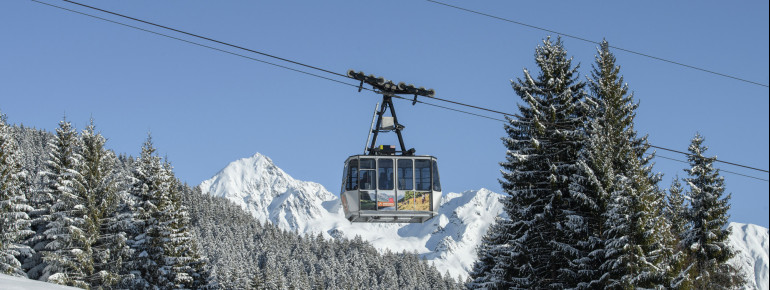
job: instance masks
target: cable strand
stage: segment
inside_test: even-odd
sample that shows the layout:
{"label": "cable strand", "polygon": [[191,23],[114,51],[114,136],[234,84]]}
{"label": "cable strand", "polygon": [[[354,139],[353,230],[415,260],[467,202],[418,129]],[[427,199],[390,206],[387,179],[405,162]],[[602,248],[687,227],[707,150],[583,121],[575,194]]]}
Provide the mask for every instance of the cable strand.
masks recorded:
{"label": "cable strand", "polygon": [[[135,29],[157,35],[191,44],[240,57],[263,63],[281,68],[331,81],[354,87],[358,87],[358,85],[348,83],[327,77],[312,73],[289,67],[271,62],[258,59],[229,51],[214,47],[188,40],[157,32],[139,27],[104,18],[86,13],[66,8],[36,0],[31,0],[31,1],[52,7],[68,11],[97,19],[116,24]],[[61,0],[66,1],[68,0]]]}
{"label": "cable strand", "polygon": [[[735,172],[730,171],[722,169],[719,169],[720,171],[733,174],[750,178],[768,182],[770,180],[752,176]],[[656,153],[655,157],[659,157],[665,159],[682,163],[689,164],[689,162],[680,160],[674,158],[658,155]]]}
{"label": "cable strand", "polygon": [[287,62],[324,72],[348,78],[348,76],[314,66],[294,61],[284,58],[236,45],[191,33],[166,26],[135,18],[121,14],[98,8],[91,6],[68,0],[61,0],[66,2],[113,15],[139,22],[150,25],[169,30],[191,36],[209,41],[228,46],[250,52]]}
{"label": "cable strand", "polygon": [[[768,170],[761,169],[735,163],[716,159],[715,161],[731,165],[745,168],[754,170],[768,173]],[[680,151],[662,147],[651,145],[649,146],[658,149],[664,150],[681,154],[688,156],[694,156],[692,154]]]}
{"label": "cable strand", "polygon": [[[434,0],[426,0],[426,1],[463,11],[503,21],[551,33],[560,35],[589,43],[601,45],[602,43],[577,36],[556,31],[505,18],[496,16],[481,12],[457,6]],[[764,87],[770,87],[766,84],[757,82],[710,70],[662,58],[635,51],[610,45],[609,47],[629,53],[681,66],[720,76]]]}

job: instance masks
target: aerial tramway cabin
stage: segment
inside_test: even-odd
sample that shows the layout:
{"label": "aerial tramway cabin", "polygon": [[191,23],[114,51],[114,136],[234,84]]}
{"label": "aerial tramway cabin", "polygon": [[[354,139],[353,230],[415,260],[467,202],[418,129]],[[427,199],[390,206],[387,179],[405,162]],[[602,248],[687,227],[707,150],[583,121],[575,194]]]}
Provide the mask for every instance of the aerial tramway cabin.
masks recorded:
{"label": "aerial tramway cabin", "polygon": [[372,155],[352,155],[345,161],[341,197],[346,218],[352,222],[417,223],[421,223],[437,215],[440,197],[442,193],[436,158],[432,156]]}
{"label": "aerial tramway cabin", "polygon": [[[375,114],[370,125],[369,136],[373,136],[370,144],[368,136],[364,154],[350,156],[345,161],[340,195],[346,219],[353,222],[388,223],[422,223],[437,215],[440,199],[442,193],[436,158],[428,155],[415,155],[415,149],[406,149],[401,132],[405,127],[398,122],[392,100],[393,97],[403,98],[396,95],[414,95],[413,106],[417,101],[417,96],[433,96],[435,92],[431,89],[417,88],[413,85],[401,83],[397,84],[383,78],[349,70],[348,77],[361,81],[359,88],[360,93],[364,83],[371,85],[374,92],[383,95],[383,100],[379,109],[375,108]],[[395,132],[399,140],[400,152],[392,145],[376,145],[377,135],[382,132]],[[384,115],[389,109],[391,117]]]}

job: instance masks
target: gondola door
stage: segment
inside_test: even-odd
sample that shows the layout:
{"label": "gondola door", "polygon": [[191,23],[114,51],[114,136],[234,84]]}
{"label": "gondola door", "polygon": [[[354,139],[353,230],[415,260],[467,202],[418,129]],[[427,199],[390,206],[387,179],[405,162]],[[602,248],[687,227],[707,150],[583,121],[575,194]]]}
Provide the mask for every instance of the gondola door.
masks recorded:
{"label": "gondola door", "polygon": [[396,172],[397,178],[397,211],[407,210],[411,211],[415,210],[414,195],[415,197],[414,184],[414,174],[413,159],[397,159],[397,168]]}
{"label": "gondola door", "polygon": [[392,211],[396,210],[396,200],[394,184],[395,180],[394,160],[390,158],[377,158],[377,178],[378,182],[377,193],[377,211]]}
{"label": "gondola door", "polygon": [[433,211],[432,200],[432,188],[431,161],[428,159],[415,159],[415,210],[420,211]]}
{"label": "gondola door", "polygon": [[360,195],[360,210],[376,210],[376,194],[375,159],[371,158],[361,158],[359,161],[359,187],[358,187]]}

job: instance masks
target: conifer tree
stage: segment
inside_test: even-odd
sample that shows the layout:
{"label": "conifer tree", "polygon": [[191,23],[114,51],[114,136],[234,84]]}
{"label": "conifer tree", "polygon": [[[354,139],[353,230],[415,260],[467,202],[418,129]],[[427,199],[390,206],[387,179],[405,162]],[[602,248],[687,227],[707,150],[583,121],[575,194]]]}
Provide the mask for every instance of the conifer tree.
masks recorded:
{"label": "conifer tree", "polygon": [[23,239],[33,233],[30,229],[31,222],[28,213],[33,209],[27,203],[24,191],[23,177],[24,175],[18,155],[18,148],[9,128],[6,122],[6,116],[0,113],[0,273],[26,277],[26,273],[23,271],[21,263],[17,258],[22,250],[28,252],[31,248],[21,243]]}
{"label": "conifer tree", "polygon": [[513,118],[508,118],[505,128],[508,136],[502,139],[507,149],[505,162],[500,162],[503,169],[502,188],[509,195],[503,201],[504,209],[510,218],[504,221],[499,230],[502,236],[489,239],[498,242],[505,250],[497,254],[495,266],[487,273],[475,278],[479,281],[485,281],[490,288],[565,288],[576,287],[580,281],[579,271],[584,266],[575,264],[584,254],[577,248],[579,241],[585,239],[587,232],[587,224],[582,214],[593,205],[583,186],[585,178],[578,169],[578,153],[582,148],[585,137],[581,110],[584,83],[578,81],[577,66],[573,67],[559,38],[554,42],[549,38],[536,48],[535,59],[541,72],[534,79],[525,68],[523,78],[512,83],[515,92],[524,102],[519,108],[519,114]]}
{"label": "conifer tree", "polygon": [[690,177],[684,179],[690,189],[688,195],[690,206],[687,216],[690,224],[689,229],[683,234],[682,239],[683,248],[688,251],[690,264],[686,269],[689,276],[683,280],[690,280],[696,289],[730,289],[740,285],[743,281],[737,273],[737,269],[727,262],[734,254],[734,250],[730,248],[728,241],[730,230],[727,226],[730,194],[725,195],[724,178],[719,175],[719,170],[713,167],[716,157],[704,157],[705,152],[708,148],[703,144],[705,140],[700,134],[696,134],[688,148],[689,152],[688,158],[690,169],[685,170]]}
{"label": "conifer tree", "polygon": [[[620,67],[615,64],[616,59],[609,49],[608,43],[604,40],[600,46],[589,82],[591,93],[586,106],[589,119],[587,127],[588,140],[584,155],[584,170],[590,178],[588,183],[597,205],[590,213],[591,235],[586,250],[593,253],[589,258],[594,271],[589,271],[591,282],[586,286],[619,288],[638,287],[653,287],[665,285],[665,258],[669,252],[665,241],[671,239],[666,221],[663,216],[664,194],[657,187],[660,176],[652,173],[650,161],[653,156],[645,153],[649,148],[646,136],[638,137],[634,127],[635,111],[638,107],[619,73]],[[590,243],[591,239],[602,243]]]}
{"label": "conifer tree", "polygon": [[60,122],[56,132],[56,136],[50,146],[51,150],[47,165],[51,191],[55,201],[50,209],[50,220],[47,224],[44,233],[51,241],[46,245],[42,255],[46,264],[41,279],[60,284],[84,288],[88,285],[85,281],[89,273],[93,272],[92,253],[85,230],[86,200],[83,176],[80,174],[83,164],[80,152],[81,145],[76,132],[69,122],[65,119]]}
{"label": "conifer tree", "polygon": [[165,186],[162,174],[162,165],[159,157],[154,154],[156,150],[153,145],[151,136],[149,136],[142,147],[140,156],[136,161],[132,170],[130,195],[127,208],[123,209],[124,214],[120,218],[126,224],[127,244],[131,250],[131,257],[127,259],[124,271],[130,274],[122,282],[122,287],[135,288],[146,288],[157,287],[156,281],[158,265],[154,256],[157,256],[157,247],[153,247],[150,229],[156,226],[157,221],[153,215],[157,209],[157,197]]}
{"label": "conifer tree", "polygon": [[34,232],[24,243],[32,248],[33,252],[24,261],[22,266],[30,279],[42,280],[45,281],[48,277],[42,277],[48,264],[43,258],[43,253],[48,251],[46,247],[53,239],[45,233],[48,225],[51,220],[52,207],[56,199],[55,193],[57,189],[55,185],[59,175],[58,171],[59,167],[53,162],[56,134],[47,138],[41,138],[41,144],[37,144],[39,152],[43,153],[44,157],[37,156],[39,165],[37,177],[39,185],[31,188],[27,197],[29,201],[29,205],[33,208],[29,215],[31,219],[31,230]]}
{"label": "conifer tree", "polygon": [[156,190],[152,191],[152,195],[149,197],[154,206],[150,209],[146,232],[149,243],[148,254],[155,268],[151,274],[149,279],[159,287],[164,288],[179,288],[176,282],[189,283],[192,279],[184,273],[178,273],[183,276],[177,279],[178,272],[174,268],[176,262],[172,252],[176,245],[172,244],[171,237],[173,230],[174,224],[175,205],[171,195],[174,187],[173,181],[173,177],[168,169],[167,164],[162,164],[157,158],[160,167],[154,179],[154,186]]}
{"label": "conifer tree", "polygon": [[92,261],[93,269],[88,275],[88,283],[94,287],[112,287],[120,281],[120,265],[126,253],[125,244],[125,234],[116,230],[115,219],[117,205],[119,201],[118,192],[118,181],[114,170],[117,160],[114,153],[104,148],[106,140],[101,134],[95,131],[95,126],[92,119],[87,127],[81,132],[83,165],[81,169],[84,182],[86,215],[84,219],[84,228],[87,241],[93,251]]}
{"label": "conifer tree", "polygon": [[668,191],[667,203],[665,213],[666,218],[669,222],[672,235],[675,237],[677,242],[681,239],[680,235],[686,231],[688,226],[687,213],[688,203],[679,177],[678,176],[674,178]]}
{"label": "conifer tree", "polygon": [[673,239],[669,246],[672,250],[673,254],[668,262],[669,267],[667,280],[671,289],[693,289],[692,282],[684,270],[687,265],[687,252],[683,247],[682,236],[685,232],[689,231],[688,212],[687,200],[678,175],[672,182],[668,192],[667,204],[665,212],[666,219],[670,222],[670,233]]}
{"label": "conifer tree", "polygon": [[154,241],[161,242],[159,246],[162,251],[161,259],[157,262],[160,266],[159,271],[163,278],[161,282],[163,288],[200,288],[209,284],[209,275],[205,261],[201,258],[195,241],[189,228],[189,219],[188,212],[181,200],[182,186],[174,176],[170,163],[166,161],[163,165],[163,171],[169,185],[168,190],[165,195],[159,196],[158,209],[156,213],[158,224],[159,235],[153,237]]}
{"label": "conifer tree", "polygon": [[180,185],[174,176],[170,165],[157,156],[150,136],[142,147],[142,152],[136,164],[133,175],[134,182],[130,193],[135,197],[132,220],[134,224],[128,242],[134,253],[128,264],[134,275],[127,284],[133,287],[158,287],[163,289],[180,288],[199,288],[211,284],[210,277],[204,261],[198,253],[197,244],[193,238],[189,229],[189,219],[186,208],[181,203]]}

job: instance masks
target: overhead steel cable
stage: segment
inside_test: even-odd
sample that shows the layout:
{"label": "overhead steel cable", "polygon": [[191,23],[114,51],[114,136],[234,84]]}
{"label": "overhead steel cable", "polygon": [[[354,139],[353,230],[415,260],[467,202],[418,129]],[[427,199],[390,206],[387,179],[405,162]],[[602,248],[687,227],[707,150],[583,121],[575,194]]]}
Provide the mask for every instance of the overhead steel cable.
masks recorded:
{"label": "overhead steel cable", "polygon": [[[62,7],[37,0],[31,0],[31,1],[86,16],[131,28],[176,40],[206,48],[260,62],[293,71],[327,80],[342,84],[375,92],[378,91],[349,83],[301,70],[274,63],[243,55],[211,46],[169,35],[142,28],[82,12]],[[178,32],[183,34],[192,36],[259,54],[275,58],[284,61],[343,77],[350,78],[346,75],[282,58],[263,53],[258,51],[229,44],[219,41],[159,25],[131,17],[119,14],[67,0],[61,0],[63,1],[75,4],[118,16]],[[487,116],[456,109],[429,103],[418,100],[413,100],[396,96],[398,98],[458,112],[502,122],[508,122],[504,120]],[[507,113],[486,108],[435,97],[428,97],[430,98],[458,105],[500,114],[512,117],[516,115]],[[718,159],[714,161],[764,172],[769,171],[731,162],[722,161]],[[687,153],[658,146],[650,145],[651,147],[687,155]]]}
{"label": "overhead steel cable", "polygon": [[[719,169],[720,171],[737,175],[750,178],[768,182],[770,180],[752,176],[735,172]],[[655,154],[657,155],[654,157],[659,157],[665,159],[674,161],[682,163],[689,164],[689,162],[680,160],[673,158],[659,155]]]}
{"label": "overhead steel cable", "polygon": [[[428,98],[432,98],[438,100],[454,104],[468,107],[486,111],[494,113],[496,113],[511,117],[515,115],[507,113],[494,110],[486,108],[476,106],[462,103],[449,100],[440,98],[433,96],[428,96]],[[497,120],[501,120],[499,119],[494,119]]]}
{"label": "overhead steel cable", "polygon": [[[575,39],[582,41],[601,45],[601,43],[581,37],[556,31],[501,17],[461,7],[434,0],[426,0],[426,1],[463,11],[491,18],[531,28]],[[737,77],[731,75],[710,70],[659,57],[623,48],[609,45],[609,47],[622,51],[665,62],[716,75],[764,87],[770,87],[766,84],[761,83]]]}
{"label": "overhead steel cable", "polygon": [[456,109],[430,103],[425,102],[423,101],[406,98],[399,96],[395,95],[397,96],[392,96],[394,97],[411,102],[415,102],[423,104],[440,108],[450,110],[467,114],[492,120],[503,122],[507,122],[505,120],[487,116]]}
{"label": "overhead steel cable", "polygon": [[[187,32],[166,26],[143,20],[117,13],[91,6],[68,0],[60,0],[62,1],[102,12],[139,22],[161,28],[173,31],[179,33],[198,38],[235,48],[246,51],[258,54],[283,61],[302,66],[324,72],[347,78],[347,76],[342,74],[314,66],[294,61],[284,58],[240,46],[217,40],[207,37]],[[39,2],[34,0],[32,1]]]}
{"label": "overhead steel cable", "polygon": [[[715,160],[715,161],[731,165],[745,168],[763,172],[770,173],[768,170],[761,169],[744,165],[739,164],[731,162],[729,162],[721,160]],[[684,152],[666,148],[652,145],[649,146],[651,147],[676,153],[683,154],[689,156],[695,156],[691,154]]]}
{"label": "overhead steel cable", "polygon": [[[150,33],[172,39],[210,49],[244,58],[263,63],[289,70],[335,82],[358,88],[358,85],[345,82],[320,75],[274,63],[225,50],[200,43],[165,34],[139,27],[112,20],[86,13],[74,10],[48,3],[36,0],[31,0],[31,1],[52,7],[64,10],[86,16],[112,23]],[[292,63],[296,63],[298,62],[288,61]]]}

